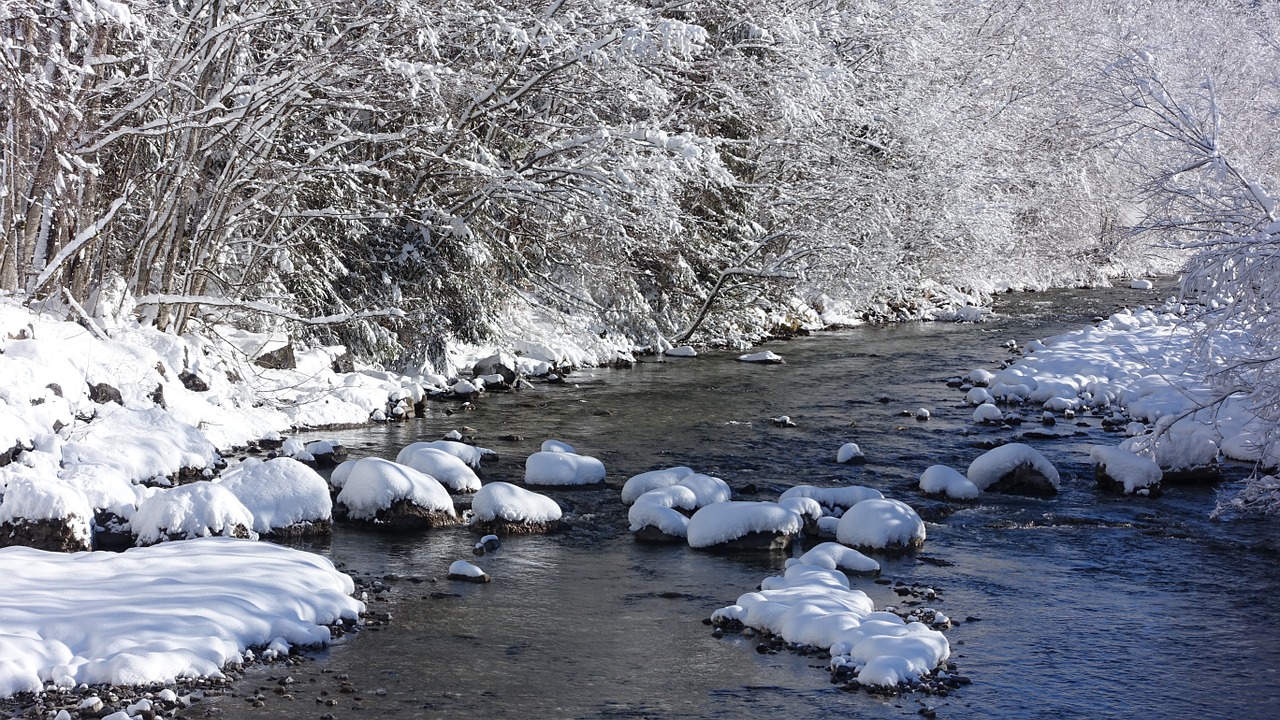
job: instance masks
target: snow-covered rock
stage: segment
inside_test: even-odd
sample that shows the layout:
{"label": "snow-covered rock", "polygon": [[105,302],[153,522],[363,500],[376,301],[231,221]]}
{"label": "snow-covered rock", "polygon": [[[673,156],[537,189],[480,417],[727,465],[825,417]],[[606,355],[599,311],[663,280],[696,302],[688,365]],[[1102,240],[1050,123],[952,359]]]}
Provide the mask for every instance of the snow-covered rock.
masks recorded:
{"label": "snow-covered rock", "polygon": [[548,439],[543,442],[540,447],[540,452],[552,452],[576,454],[575,448],[571,445],[563,441],[552,439]]}
{"label": "snow-covered rock", "polygon": [[866,461],[865,455],[856,442],[846,442],[838,449],[835,462],[843,464],[860,464]]}
{"label": "snow-covered rock", "polygon": [[998,425],[1004,421],[1004,413],[993,402],[984,402],[976,407],[972,415],[973,422],[980,424],[994,424]]}
{"label": "snow-covered rock", "polygon": [[825,542],[816,545],[797,559],[788,559],[787,564],[789,566],[794,563],[821,567],[833,570],[838,569],[861,574],[879,574],[880,566],[878,562],[854,549],[835,542]]}
{"label": "snow-covered rock", "polygon": [[23,545],[56,552],[71,552],[91,549],[93,540],[92,526],[94,511],[84,493],[72,484],[58,479],[37,478],[36,473],[11,478],[3,489],[3,499],[0,503],[0,546]]}
{"label": "snow-covered rock", "polygon": [[692,548],[724,550],[777,550],[787,548],[803,527],[803,520],[798,514],[776,503],[760,502],[729,501],[706,505],[693,514],[687,526],[688,543]]}
{"label": "snow-covered rock", "polygon": [[481,487],[481,480],[468,464],[453,454],[433,447],[419,447],[401,460],[405,453],[398,455],[398,462],[436,479],[449,491],[455,493],[473,493]]}
{"label": "snow-covered rock", "polygon": [[966,473],[969,480],[981,491],[1034,496],[1048,496],[1058,493],[1060,478],[1058,471],[1038,450],[1022,443],[1011,443],[990,450],[972,461]]}
{"label": "snow-covered rock", "polygon": [[316,471],[300,462],[284,456],[264,461],[250,457],[225,473],[219,482],[236,496],[252,513],[254,520],[252,529],[261,535],[286,536],[325,534],[331,532],[332,506],[328,484]]}
{"label": "snow-covered rock", "polygon": [[431,448],[446,452],[458,458],[474,469],[479,469],[483,461],[496,458],[497,453],[492,450],[452,440],[437,440],[439,441],[419,442],[411,443],[400,450],[395,461],[401,464],[408,464],[408,459],[413,453],[422,448]]}
{"label": "snow-covered rock", "polygon": [[697,356],[696,350],[692,346],[686,345],[666,349],[663,354],[669,357],[686,358],[693,358]]}
{"label": "snow-covered rock", "polygon": [[331,641],[328,625],[356,619],[364,604],[352,598],[354,582],[319,555],[270,544],[220,538],[206,538],[132,549],[122,553],[97,552],[66,555],[16,547],[0,549],[0,577],[4,577],[4,590],[0,595],[0,698],[21,692],[41,692],[50,680],[67,678],[69,683],[137,685],[174,682],[178,678],[221,677],[224,666],[247,660],[249,648],[263,646],[320,646]]}
{"label": "snow-covered rock", "polygon": [[492,482],[483,485],[475,495],[472,502],[473,517],[471,523],[472,528],[487,534],[514,534],[544,532],[556,529],[562,516],[562,510],[554,500],[544,495],[504,482]]}
{"label": "snow-covered rock", "polygon": [[525,462],[525,484],[537,486],[579,486],[600,484],[604,481],[606,473],[603,463],[594,457],[581,455],[571,452],[554,452],[540,451],[529,456]]}
{"label": "snow-covered rock", "polygon": [[460,580],[469,582],[484,583],[490,582],[490,576],[479,567],[471,563],[464,560],[459,560],[452,562],[449,568],[447,578],[453,580]]}
{"label": "snow-covered rock", "polygon": [[737,357],[736,360],[740,362],[760,364],[784,364],[785,360],[774,352],[766,350],[754,353],[745,354]]}
{"label": "snow-covered rock", "polygon": [[884,498],[866,500],[855,505],[842,515],[836,529],[837,541],[848,546],[892,551],[913,550],[922,546],[926,536],[925,525],[913,508],[901,501]]}
{"label": "snow-covered rock", "polygon": [[347,519],[358,521],[393,530],[414,530],[454,524],[458,521],[452,498],[444,487],[435,479],[409,467],[380,458],[364,458],[353,464],[336,499],[336,503]]}
{"label": "snow-covered rock", "polygon": [[867,499],[882,498],[884,494],[873,488],[855,485],[832,488],[823,488],[807,485],[799,485],[788,489],[781,494],[780,500],[796,497],[808,497],[817,501],[825,508],[846,510]]}
{"label": "snow-covered rock", "polygon": [[257,533],[252,530],[255,523],[254,515],[236,496],[232,491],[222,485],[207,480],[158,491],[140,503],[130,524],[140,546],[146,546],[168,541],[213,536],[256,539]]}
{"label": "snow-covered rock", "polygon": [[934,495],[944,495],[952,499],[975,499],[982,491],[961,473],[945,465],[932,465],[921,474],[919,481],[919,487],[922,492]]}
{"label": "snow-covered rock", "polygon": [[1090,453],[1090,461],[1094,464],[1097,483],[1100,489],[1119,494],[1138,494],[1146,496],[1158,496],[1161,492],[1162,469],[1153,460],[1119,448],[1100,446],[1092,446]]}
{"label": "snow-covered rock", "polygon": [[635,502],[637,498],[651,490],[676,484],[682,479],[694,473],[691,468],[683,466],[677,466],[668,468],[655,470],[637,474],[628,479],[621,490],[621,501],[628,506]]}

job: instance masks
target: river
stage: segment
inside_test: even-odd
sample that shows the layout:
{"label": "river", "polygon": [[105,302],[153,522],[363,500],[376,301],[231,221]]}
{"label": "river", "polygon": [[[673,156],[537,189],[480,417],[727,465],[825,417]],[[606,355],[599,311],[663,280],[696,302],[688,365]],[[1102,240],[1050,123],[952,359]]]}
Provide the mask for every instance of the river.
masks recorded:
{"label": "river", "polygon": [[[340,526],[330,542],[313,547],[367,583],[376,578],[392,589],[372,594],[371,610],[391,613],[390,623],[363,629],[301,666],[255,666],[236,682],[233,695],[206,700],[184,714],[196,718],[213,708],[225,718],[454,718],[829,718],[900,718],[931,710],[942,718],[1280,717],[1280,598],[1279,522],[1273,519],[1223,523],[1208,520],[1217,488],[1176,486],[1157,499],[1108,497],[1095,490],[1087,445],[1119,442],[1092,417],[1052,427],[1055,438],[1031,440],[1062,472],[1063,493],[1047,500],[985,495],[973,503],[945,503],[921,497],[915,483],[925,467],[942,462],[963,471],[986,442],[1017,431],[977,428],[949,377],[1011,358],[1005,342],[1042,338],[1080,326],[1123,305],[1155,302],[1157,294],[1124,289],[1009,295],[997,305],[998,317],[979,325],[939,323],[865,327],[768,344],[788,362],[775,367],[735,363],[730,353],[708,352],[696,359],[641,363],[631,370],[592,369],[574,373],[567,384],[484,398],[469,412],[452,403],[433,403],[427,419],[329,434],[357,456],[394,457],[400,446],[468,425],[502,458],[482,472],[483,480],[520,480],[525,457],[547,438],[560,438],[603,460],[610,473],[608,489],[549,493],[566,509],[572,527],[559,535],[507,538],[499,551],[477,559],[469,551],[477,536],[463,529],[390,537]],[[618,490],[631,474],[679,463],[723,478],[736,488],[754,485],[763,500],[794,484],[864,484],[918,507],[929,522],[925,549],[913,557],[880,559],[885,580],[933,587],[942,598],[929,604],[961,622],[947,633],[958,670],[973,681],[947,697],[908,694],[885,698],[831,686],[823,657],[757,653],[753,639],[730,635],[716,640],[702,620],[783,567],[784,555],[721,556],[679,547],[638,546],[630,537]],[[447,567],[455,559],[472,559],[493,577],[486,586],[447,581]],[[889,586],[858,576],[851,580],[880,606],[902,602]],[[858,442],[869,461],[863,466],[837,466],[834,451],[846,441]],[[921,406],[933,412],[926,423],[901,414]],[[798,427],[776,428],[768,418],[786,414]],[[261,708],[245,701],[261,690]]]}

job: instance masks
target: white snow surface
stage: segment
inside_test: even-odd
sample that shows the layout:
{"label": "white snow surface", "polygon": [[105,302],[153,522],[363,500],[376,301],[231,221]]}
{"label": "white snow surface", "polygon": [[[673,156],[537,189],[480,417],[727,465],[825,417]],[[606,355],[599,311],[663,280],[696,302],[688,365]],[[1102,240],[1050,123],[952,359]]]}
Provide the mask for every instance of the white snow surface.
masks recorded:
{"label": "white snow surface", "polygon": [[453,502],[447,490],[435,479],[409,467],[380,458],[363,458],[353,464],[336,499],[337,503],[346,507],[350,518],[360,520],[373,520],[379,511],[389,508],[398,501],[406,500],[427,510],[457,514]]}
{"label": "white snow surface", "polygon": [[448,574],[452,576],[458,576],[472,578],[480,578],[486,575],[483,569],[465,560],[456,560],[449,565]]}
{"label": "white snow surface", "polygon": [[278,643],[284,646],[328,644],[328,624],[357,617],[364,605],[351,597],[353,582],[320,556],[266,543],[208,537],[134,549],[121,553],[93,552],[61,554],[20,547],[0,548],[0,576],[5,578],[4,592],[0,594],[0,697],[42,690],[47,683],[132,684],[167,683],[183,677],[221,677],[224,665],[243,661],[247,649]]}
{"label": "white snow surface", "polygon": [[884,498],[875,498],[858,503],[841,516],[836,532],[838,541],[844,545],[882,549],[898,545],[910,545],[915,540],[923,541],[926,537],[925,525],[913,508],[901,501]]}
{"label": "white snow surface", "polygon": [[455,455],[433,447],[419,447],[402,460],[403,452],[398,456],[397,461],[437,480],[452,492],[463,493],[476,492],[481,486],[481,480],[468,464]]}
{"label": "white snow surface", "polygon": [[4,491],[3,499],[0,503],[0,523],[17,521],[64,520],[69,528],[73,540],[82,547],[90,547],[94,511],[85,494],[73,484],[58,480],[43,482],[33,477],[16,477],[10,481]]}
{"label": "white snow surface", "polygon": [[254,515],[236,496],[232,491],[222,485],[208,481],[201,481],[160,491],[144,500],[138,507],[131,521],[132,530],[141,546],[169,541],[230,534],[239,526],[250,531],[251,536],[257,538],[252,531],[255,524]]}
{"label": "white snow surface", "polygon": [[836,462],[844,464],[860,459],[865,459],[864,453],[856,443],[852,442],[848,442],[843,444],[837,451]]}
{"label": "white snow surface", "polygon": [[1093,464],[1101,468],[1113,479],[1123,484],[1125,494],[1132,494],[1139,490],[1158,485],[1162,479],[1163,473],[1159,465],[1149,458],[1134,454],[1124,449],[1104,446],[1092,446],[1090,450],[1090,459]]}
{"label": "white snow surface", "polygon": [[332,516],[332,504],[328,484],[314,469],[292,458],[278,457],[264,461],[256,458],[248,458],[223,474],[219,483],[233,493],[253,515],[253,531],[263,534],[304,522],[328,521]]}
{"label": "white snow surface", "polygon": [[930,494],[944,494],[951,499],[972,499],[978,497],[981,493],[980,489],[961,473],[945,465],[932,465],[921,474],[919,481],[919,488],[924,492]]}
{"label": "white snow surface", "polygon": [[795,535],[803,529],[803,520],[798,514],[776,503],[765,502],[728,501],[709,504],[701,508],[690,518],[687,529],[688,544],[695,548],[713,547],[745,536],[752,533],[769,533],[783,535]]}
{"label": "white snow surface", "polygon": [[791,558],[787,560],[788,567],[792,564],[796,563],[821,567],[831,570],[841,569],[859,573],[877,573],[880,569],[879,563],[871,558],[854,549],[838,543],[830,542],[826,542],[816,545],[797,559]]}
{"label": "white snow surface", "polygon": [[395,461],[402,464],[409,464],[407,461],[412,454],[421,448],[431,448],[449,453],[462,461],[472,468],[478,469],[484,457],[497,454],[492,450],[452,440],[437,440],[411,443],[400,450]]}
{"label": "white snow surface", "polygon": [[999,481],[1003,476],[1021,466],[1029,466],[1046,477],[1056,489],[1060,484],[1060,476],[1056,469],[1036,448],[1020,443],[1009,443],[986,452],[971,462],[966,473],[969,480],[980,490],[984,490]]}
{"label": "white snow surface", "polygon": [[809,497],[819,502],[823,507],[847,509],[867,499],[883,498],[883,494],[878,490],[869,487],[854,485],[835,488],[822,488],[806,485],[799,485],[788,489],[781,494],[780,500],[796,497]]}
{"label": "white snow surface", "polygon": [[736,358],[739,362],[765,364],[780,364],[784,362],[784,358],[771,351],[763,351],[741,355]]}
{"label": "white snow surface", "polygon": [[635,502],[641,495],[655,489],[676,484],[682,479],[694,473],[691,468],[684,466],[677,466],[668,468],[649,471],[637,474],[628,479],[621,490],[621,499],[623,503],[629,505]]}
{"label": "white snow surface", "polygon": [[864,592],[850,589],[845,574],[821,566],[796,563],[788,566],[782,577],[766,578],[761,583],[762,590],[741,595],[735,604],[715,611],[713,621],[737,620],[750,627],[777,635],[788,642],[827,649],[831,653],[833,665],[852,665],[859,671],[858,680],[863,685],[894,686],[930,672],[949,658],[949,643],[941,633],[917,622],[908,624],[892,613],[875,611],[873,603]]}
{"label": "white snow surface", "polygon": [[540,452],[552,452],[576,454],[575,448],[571,445],[563,441],[552,439],[548,439],[543,442],[540,447]]}
{"label": "white snow surface", "polygon": [[492,482],[483,485],[473,498],[472,505],[475,520],[480,521],[503,520],[513,522],[546,523],[561,519],[562,511],[559,505],[549,497],[506,482]]}
{"label": "white snow surface", "polygon": [[570,451],[541,451],[528,456],[525,465],[525,483],[529,485],[552,486],[591,485],[603,482],[606,472],[603,463],[594,457],[576,454]]}

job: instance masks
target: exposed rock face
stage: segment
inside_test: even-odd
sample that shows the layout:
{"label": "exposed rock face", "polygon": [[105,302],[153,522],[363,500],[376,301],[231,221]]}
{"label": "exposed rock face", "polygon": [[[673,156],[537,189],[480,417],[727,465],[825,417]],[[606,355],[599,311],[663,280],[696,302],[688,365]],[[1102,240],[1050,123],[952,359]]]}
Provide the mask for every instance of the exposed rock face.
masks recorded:
{"label": "exposed rock face", "polygon": [[114,402],[123,406],[123,399],[120,391],[116,388],[106,383],[89,384],[89,396],[92,401],[99,404],[104,404],[110,402]]}
{"label": "exposed rock face", "polygon": [[253,360],[254,364],[267,369],[296,369],[296,359],[293,345],[290,343],[276,350],[262,354]]}
{"label": "exposed rock face", "polygon": [[[241,524],[237,524],[219,533],[210,533],[214,536],[242,539],[256,539],[257,536],[252,532],[250,528]],[[162,539],[155,542],[137,542],[136,544],[140,546],[153,545],[159,542],[189,539],[187,535],[182,533],[169,533],[165,532]]]}
{"label": "exposed rock face", "polygon": [[279,539],[302,538],[332,535],[332,522],[328,520],[315,520],[313,521],[304,521],[277,528],[272,528],[269,532],[262,534],[262,538]]}
{"label": "exposed rock face", "polygon": [[482,534],[504,535],[537,534],[550,533],[559,530],[561,526],[560,521],[537,523],[512,521],[497,519],[489,521],[476,521],[471,524],[473,530]]}
{"label": "exposed rock face", "polygon": [[134,538],[127,520],[112,512],[98,509],[95,513],[94,522],[93,547],[97,550],[123,550],[134,546]]}
{"label": "exposed rock face", "polygon": [[209,389],[207,382],[194,373],[185,370],[179,374],[179,379],[187,390],[194,392],[207,392]]}
{"label": "exposed rock face", "polygon": [[331,364],[332,371],[339,374],[355,373],[354,359],[349,352],[345,352],[334,358]]}
{"label": "exposed rock face", "polygon": [[18,518],[0,523],[0,547],[15,546],[25,546],[55,552],[69,552],[86,551],[92,549],[91,534],[87,525],[87,520],[72,514],[63,518],[31,521],[24,518]]}
{"label": "exposed rock face", "polygon": [[[349,521],[382,530],[397,532],[410,532],[457,525],[460,521],[456,515],[440,510],[430,510],[415,504],[407,499],[396,500],[389,508],[378,511],[372,520],[353,520]],[[346,516],[346,508],[338,504],[335,508],[335,515]]]}
{"label": "exposed rock face", "polygon": [[[1116,495],[1123,495],[1127,494],[1125,483],[1111,476],[1103,465],[1097,465],[1095,469],[1095,478],[1097,487],[1101,491]],[[1160,482],[1138,490],[1133,493],[1148,497],[1159,497],[1163,492]]]}
{"label": "exposed rock face", "polygon": [[683,536],[671,535],[664,532],[657,527],[652,525],[645,525],[633,533],[636,542],[650,544],[665,544],[684,543],[688,540]]}
{"label": "exposed rock face", "polygon": [[1022,464],[1005,474],[997,481],[984,490],[988,492],[1037,497],[1049,497],[1057,494],[1058,490],[1050,479],[1029,464]]}

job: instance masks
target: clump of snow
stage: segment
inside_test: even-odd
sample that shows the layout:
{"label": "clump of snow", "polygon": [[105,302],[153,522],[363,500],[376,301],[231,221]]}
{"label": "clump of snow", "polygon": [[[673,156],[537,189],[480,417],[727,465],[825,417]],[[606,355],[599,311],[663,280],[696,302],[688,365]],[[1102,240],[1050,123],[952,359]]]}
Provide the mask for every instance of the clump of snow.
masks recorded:
{"label": "clump of snow", "polygon": [[746,363],[767,364],[782,364],[786,362],[782,357],[771,351],[766,350],[754,353],[745,354],[737,357],[737,361]]}
{"label": "clump of snow", "polygon": [[994,403],[994,399],[988,390],[983,387],[972,387],[967,392],[965,398],[966,403],[977,406],[989,403]]}
{"label": "clump of snow", "polygon": [[869,487],[854,485],[835,488],[822,488],[806,485],[799,485],[788,489],[781,494],[780,500],[796,497],[808,497],[818,501],[824,508],[833,508],[848,509],[865,500],[884,497],[880,491]]}
{"label": "clump of snow", "polygon": [[420,442],[412,443],[399,451],[395,461],[402,464],[408,464],[407,460],[416,451],[423,448],[431,448],[451,454],[464,462],[472,468],[479,468],[484,458],[496,455],[493,450],[475,446],[453,440],[438,440],[440,441]]}
{"label": "clump of snow", "polygon": [[[0,595],[0,697],[44,690],[45,684],[68,677],[73,684],[131,684],[170,683],[185,677],[222,677],[221,667],[246,660],[248,649],[277,641],[304,647],[329,643],[329,625],[344,619],[355,620],[364,605],[352,598],[354,582],[318,555],[269,544],[217,538],[173,542],[119,553],[94,552],[65,555],[18,547],[0,549],[0,576],[5,577],[5,590]],[[140,600],[139,588],[158,588]]]}
{"label": "clump of snow", "polygon": [[571,451],[554,452],[542,451],[532,454],[527,458],[525,466],[525,483],[529,485],[556,486],[591,485],[603,482],[606,472],[603,463],[594,457],[576,454]]}
{"label": "clump of snow", "polygon": [[927,537],[925,525],[913,508],[901,501],[883,498],[864,500],[855,505],[842,515],[836,529],[837,540],[844,545],[881,549],[919,548]]}
{"label": "clump of snow", "polygon": [[474,581],[487,582],[489,577],[481,568],[471,563],[464,560],[456,560],[450,564],[448,571],[448,577],[451,579],[462,579]]}
{"label": "clump of snow", "polygon": [[1091,446],[1090,459],[1100,473],[1122,486],[1124,494],[1131,494],[1158,486],[1162,479],[1163,473],[1159,465],[1147,457],[1140,456],[1119,448],[1100,446]]}
{"label": "clump of snow", "polygon": [[691,468],[682,466],[668,468],[650,471],[638,474],[628,479],[621,490],[621,499],[623,503],[629,505],[635,502],[637,498],[651,490],[676,484],[682,479],[694,473]]}
{"label": "clump of snow", "polygon": [[856,442],[849,442],[844,444],[838,449],[836,459],[837,463],[846,464],[865,462],[865,455]]}
{"label": "clump of snow", "polygon": [[419,447],[402,460],[403,452],[398,456],[397,461],[437,480],[453,493],[473,493],[481,487],[481,481],[474,471],[465,462],[449,452],[431,447]]}
{"label": "clump of snow", "polygon": [[1003,422],[1004,418],[1004,413],[994,404],[990,402],[985,402],[977,406],[972,415],[973,421],[980,424],[999,424]]}
{"label": "clump of snow", "polygon": [[1021,443],[1010,443],[988,451],[972,461],[967,471],[967,478],[980,490],[987,490],[1014,474],[1022,475],[1030,474],[1043,479],[1047,490],[1055,491],[1059,488],[1060,478],[1058,471],[1038,450]]}
{"label": "clump of snow", "polygon": [[504,482],[493,482],[483,485],[475,495],[472,502],[472,510],[476,521],[500,521],[530,523],[549,523],[559,520],[563,514],[560,506],[552,499],[544,495]]}
{"label": "clump of snow", "polygon": [[144,500],[134,514],[131,524],[139,545],[150,545],[167,541],[212,536],[247,537],[256,539],[257,535],[252,529],[255,523],[253,513],[225,486],[209,481],[201,481],[160,491]]}
{"label": "clump of snow", "polygon": [[548,439],[543,442],[540,447],[540,452],[556,452],[561,453],[576,454],[575,448],[569,444],[555,439]]}
{"label": "clump of snow", "polygon": [[358,520],[374,520],[380,511],[387,510],[400,501],[406,501],[425,510],[455,515],[456,511],[451,497],[446,489],[435,479],[409,467],[380,458],[362,458],[352,465],[337,497],[337,503],[345,507],[350,518]]}
{"label": "clump of snow", "polygon": [[278,457],[264,461],[254,458],[248,458],[224,474],[220,481],[221,485],[231,491],[252,513],[254,520],[252,529],[261,535],[305,523],[327,523],[332,518],[332,504],[327,483],[315,470],[292,458]]}
{"label": "clump of snow", "polygon": [[794,512],[807,522],[815,522],[823,517],[825,513],[820,503],[811,498],[794,496],[786,499],[779,499],[778,504],[783,507]]}
{"label": "clump of snow", "polygon": [[693,358],[697,356],[696,350],[692,346],[686,345],[666,349],[663,354],[669,357],[689,358]]}
{"label": "clump of snow", "polygon": [[924,492],[930,494],[944,494],[951,499],[972,499],[978,497],[981,492],[979,488],[961,473],[945,465],[932,465],[921,474],[919,481],[919,488]]}
{"label": "clump of snow", "polygon": [[1220,450],[1213,433],[1202,423],[1184,419],[1169,424],[1162,421],[1155,433],[1128,438],[1120,443],[1120,449],[1150,458],[1162,469],[1178,472],[1216,465]]}
{"label": "clump of snow", "polygon": [[1130,280],[1129,285],[1131,289],[1144,290],[1151,290],[1154,286],[1150,280],[1138,278]]}
{"label": "clump of snow", "polygon": [[690,518],[687,529],[688,544],[695,548],[709,548],[726,544],[753,534],[780,536],[794,536],[803,529],[803,520],[798,514],[776,503],[764,502],[729,501],[709,504],[700,509]]}
{"label": "clump of snow", "polygon": [[787,564],[789,566],[794,563],[822,567],[832,570],[841,569],[857,573],[877,573],[881,570],[879,563],[854,549],[838,543],[830,542],[825,542],[817,545],[797,559],[788,559]]}

